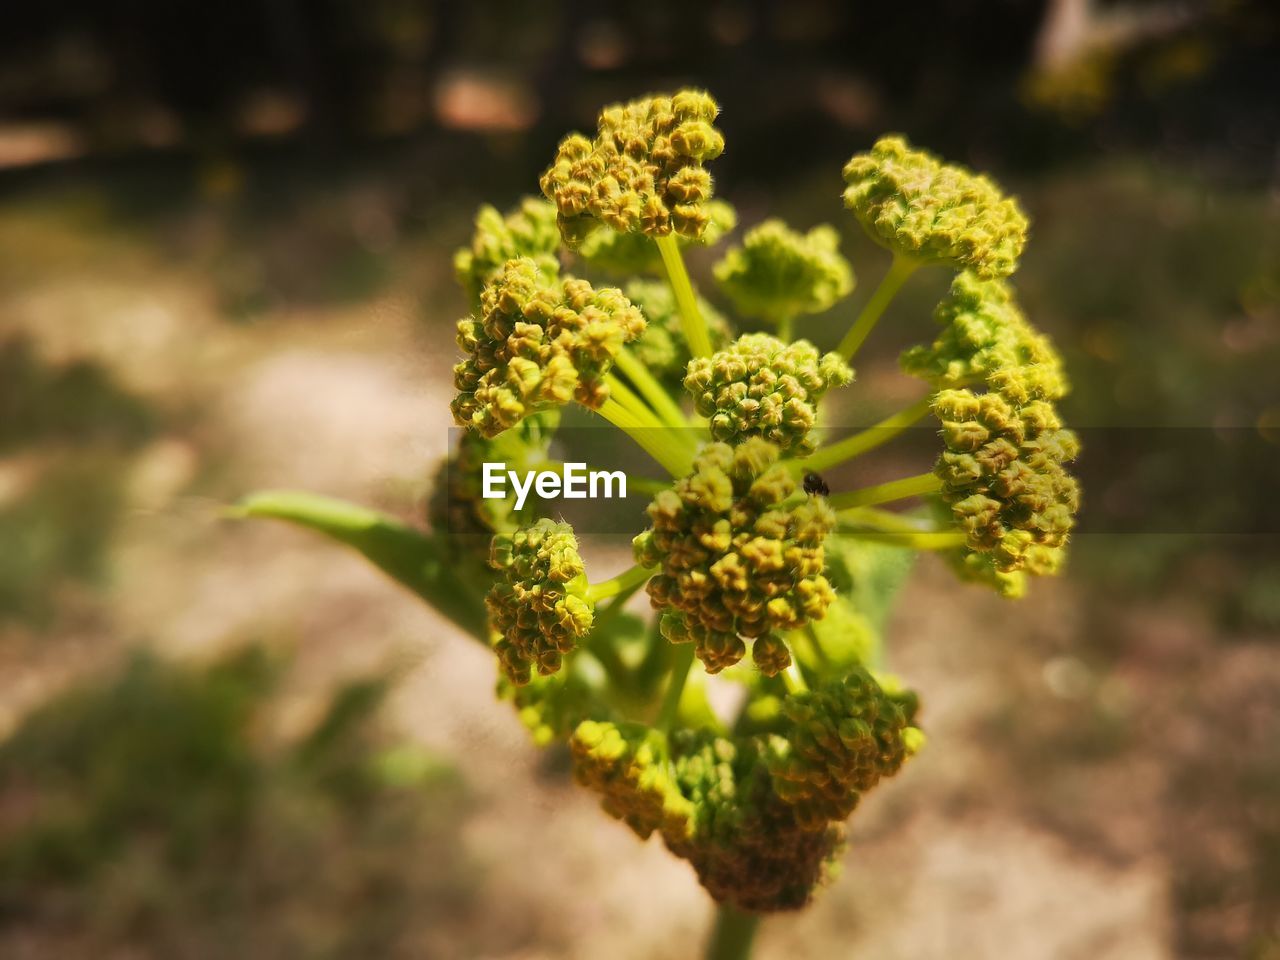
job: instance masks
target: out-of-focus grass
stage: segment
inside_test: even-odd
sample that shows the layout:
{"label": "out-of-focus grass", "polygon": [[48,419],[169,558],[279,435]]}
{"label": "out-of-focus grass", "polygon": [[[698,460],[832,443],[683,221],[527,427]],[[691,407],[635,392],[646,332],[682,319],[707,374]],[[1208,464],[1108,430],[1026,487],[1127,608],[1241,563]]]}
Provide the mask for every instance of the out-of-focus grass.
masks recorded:
{"label": "out-of-focus grass", "polygon": [[341,685],[310,727],[286,739],[268,734],[280,664],[261,647],[251,646],[204,667],[181,665],[138,653],[114,676],[72,689],[32,712],[0,748],[0,945],[43,943],[49,956],[104,956],[127,941],[134,957],[344,957],[436,955],[458,924],[473,924],[477,875],[463,848],[458,828],[465,815],[467,793],[453,771],[412,747],[390,745],[375,721],[387,684],[378,678]]}

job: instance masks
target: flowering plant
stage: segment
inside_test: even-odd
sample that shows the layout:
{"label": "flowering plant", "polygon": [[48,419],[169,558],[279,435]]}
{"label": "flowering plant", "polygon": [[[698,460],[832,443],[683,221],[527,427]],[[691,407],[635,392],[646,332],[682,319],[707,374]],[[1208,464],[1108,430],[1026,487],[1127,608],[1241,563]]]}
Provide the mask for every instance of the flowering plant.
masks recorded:
{"label": "flowering plant", "polygon": [[[674,854],[688,861],[721,910],[709,957],[745,957],[759,915],[803,907],[833,871],[847,819],[861,797],[923,747],[918,697],[885,670],[879,636],[889,604],[916,550],[940,553],[960,577],[1016,598],[1030,578],[1060,571],[1080,494],[1067,468],[1079,446],[1054,409],[1068,387],[1058,356],[1020,311],[1009,283],[1026,240],[1027,218],[992,181],[887,136],[844,166],[844,206],[891,258],[889,269],[833,352],[795,335],[854,290],[854,273],[830,224],[799,233],[777,219],[757,225],[724,253],[712,271],[727,304],[719,311],[694,291],[683,251],[718,244],[737,226],[733,208],[715,197],[709,165],[724,149],[715,100],[688,89],[605,108],[594,134],[566,137],[540,181],[541,192],[507,213],[483,207],[454,267],[473,309],[458,325],[452,416],[463,432],[437,481],[426,532],[358,507],[299,493],[262,493],[245,500],[242,513],[293,520],[352,545],[493,650],[499,670],[498,695],[512,703],[540,746],[567,741],[577,779],[642,839],[657,834]],[[670,477],[644,483],[654,494],[633,543],[634,566],[611,579],[590,579],[574,528],[526,503],[482,497],[483,463],[546,464],[565,407],[576,403],[626,434]],[[823,400],[855,383],[852,361],[903,283],[926,266],[949,270],[955,278],[935,312],[936,337],[903,353],[902,369],[927,385],[921,400],[867,429],[833,441],[821,427]],[[937,421],[942,450],[930,471],[898,480],[833,493],[820,474],[876,449],[929,415]],[[741,690],[733,716],[713,711],[707,691],[724,682]],[[655,615],[649,620],[623,608],[643,588]],[[735,320],[758,321],[766,331],[735,334]],[[631,276],[623,288],[582,277]],[[885,505],[914,499],[924,507],[898,512]]]}

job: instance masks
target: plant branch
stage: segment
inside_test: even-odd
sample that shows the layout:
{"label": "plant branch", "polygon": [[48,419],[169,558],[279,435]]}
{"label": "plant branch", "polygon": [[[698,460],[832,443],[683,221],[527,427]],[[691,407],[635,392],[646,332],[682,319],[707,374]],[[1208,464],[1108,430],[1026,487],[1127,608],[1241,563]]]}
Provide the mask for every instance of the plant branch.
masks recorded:
{"label": "plant branch", "polygon": [[937,492],[941,489],[941,481],[932,471],[915,476],[887,482],[834,495],[829,498],[830,505],[838,511],[853,507],[869,506]]}
{"label": "plant branch", "polygon": [[589,585],[586,596],[587,601],[594,603],[638,586],[642,584],[654,574],[654,569],[635,565],[622,573],[610,579],[597,583]]}
{"label": "plant branch", "polygon": [[671,234],[655,239],[676,300],[686,340],[693,357],[710,356],[712,352],[709,332],[699,310],[691,282],[686,269],[676,236]]}
{"label": "plant branch", "polygon": [[692,452],[674,444],[669,430],[650,426],[638,420],[630,410],[624,407],[615,398],[609,397],[596,412],[629,436],[674,477],[686,476],[692,465]]}
{"label": "plant branch", "polygon": [[749,960],[753,949],[754,940],[760,921],[760,916],[744,913],[727,904],[719,904],[716,911],[715,922],[705,956],[706,960]]}
{"label": "plant branch", "polygon": [[853,325],[837,347],[837,352],[848,360],[852,359],[904,283],[921,266],[918,261],[896,254],[888,271],[859,314]]}
{"label": "plant branch", "polygon": [[655,728],[665,733],[671,729],[678,715],[680,701],[686,685],[694,657],[695,644],[691,642],[675,645],[673,661],[667,685],[655,724]]}
{"label": "plant branch", "polygon": [[872,426],[841,440],[821,448],[798,465],[806,469],[820,472],[845,462],[878,447],[904,432],[929,413],[931,398],[926,397]]}
{"label": "plant branch", "polygon": [[674,428],[687,429],[689,424],[681,408],[664,387],[653,375],[646,366],[623,346],[616,358],[616,366],[642,394],[662,421]]}

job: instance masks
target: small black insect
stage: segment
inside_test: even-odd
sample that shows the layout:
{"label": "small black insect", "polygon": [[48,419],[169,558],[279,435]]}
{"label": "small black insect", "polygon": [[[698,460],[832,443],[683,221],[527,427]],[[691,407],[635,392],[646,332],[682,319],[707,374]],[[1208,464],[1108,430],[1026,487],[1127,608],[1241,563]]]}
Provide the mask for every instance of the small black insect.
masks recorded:
{"label": "small black insect", "polygon": [[803,482],[803,488],[806,494],[826,497],[831,493],[827,484],[820,475],[814,472],[808,472],[804,475]]}

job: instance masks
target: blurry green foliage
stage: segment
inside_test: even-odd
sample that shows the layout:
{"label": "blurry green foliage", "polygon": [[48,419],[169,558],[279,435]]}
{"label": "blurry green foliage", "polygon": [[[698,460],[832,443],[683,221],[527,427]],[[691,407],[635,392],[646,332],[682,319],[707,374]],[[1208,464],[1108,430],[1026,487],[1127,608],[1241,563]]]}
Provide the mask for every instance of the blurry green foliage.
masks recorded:
{"label": "blurry green foliage", "polygon": [[105,368],[85,360],[58,366],[41,361],[30,339],[19,336],[0,342],[0,455],[28,443],[95,444],[107,443],[128,447],[147,439],[154,431],[157,419],[145,402],[119,387]]}
{"label": "blurry green foliage", "polygon": [[105,454],[66,457],[48,465],[21,495],[0,505],[0,622],[13,618],[36,624],[46,623],[56,611],[59,590],[65,583],[94,581],[103,575],[106,555],[123,506],[122,484],[125,461],[117,456]]}
{"label": "blurry green foliage", "polygon": [[0,748],[0,955],[25,935],[78,943],[74,955],[103,955],[111,944],[129,942],[132,957],[343,957],[439,955],[432,949],[408,950],[406,931],[427,929],[426,945],[466,922],[475,879],[457,833],[466,794],[452,771],[410,746],[389,747],[374,721],[388,685],[380,677],[342,685],[311,727],[284,741],[266,734],[281,664],[260,647],[251,646],[204,667],[180,665],[138,653],[116,675],[66,691],[30,714]]}

